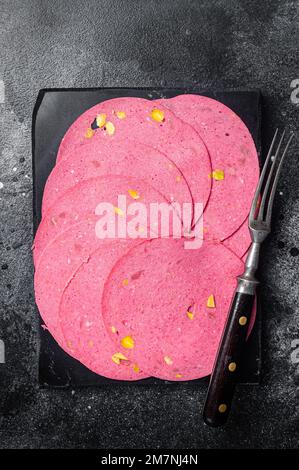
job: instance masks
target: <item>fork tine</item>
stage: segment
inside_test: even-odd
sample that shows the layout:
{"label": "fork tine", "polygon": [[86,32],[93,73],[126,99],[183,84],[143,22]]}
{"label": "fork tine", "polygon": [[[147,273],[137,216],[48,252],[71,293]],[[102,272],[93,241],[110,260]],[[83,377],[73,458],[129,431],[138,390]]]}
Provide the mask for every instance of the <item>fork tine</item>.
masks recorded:
{"label": "fork tine", "polygon": [[[285,130],[284,130],[281,137],[279,142],[272,162],[270,171],[267,178],[266,184],[263,191],[263,194],[261,202],[259,206],[259,209],[257,219],[263,220],[263,217],[265,205],[272,177],[275,167],[276,161],[277,161],[280,150],[285,134]],[[271,155],[271,159],[272,161],[272,157]]]}
{"label": "fork tine", "polygon": [[273,138],[266,158],[260,177],[254,196],[252,203],[250,212],[249,217],[249,221],[255,220],[254,219],[261,188],[264,181],[266,172],[269,162],[271,158],[272,152],[278,133],[278,129],[276,129],[275,133]]}
{"label": "fork tine", "polygon": [[289,147],[294,136],[294,133],[292,133],[289,138],[279,163],[273,183],[268,203],[268,206],[265,220],[267,224],[270,224],[271,220],[274,197],[276,192],[278,181],[282,166],[284,160]]}

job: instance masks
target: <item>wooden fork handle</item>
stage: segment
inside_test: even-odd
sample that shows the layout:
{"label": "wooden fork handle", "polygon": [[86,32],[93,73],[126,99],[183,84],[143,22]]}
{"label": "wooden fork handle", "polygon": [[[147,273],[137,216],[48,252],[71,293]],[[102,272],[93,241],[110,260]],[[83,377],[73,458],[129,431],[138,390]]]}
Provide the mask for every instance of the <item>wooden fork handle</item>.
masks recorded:
{"label": "wooden fork handle", "polygon": [[206,399],[204,407],[203,418],[206,424],[216,427],[224,424],[227,420],[230,410],[241,361],[242,355],[246,342],[247,334],[255,298],[254,294],[250,294],[236,291],[231,304],[229,313],[218,351],[210,381]]}

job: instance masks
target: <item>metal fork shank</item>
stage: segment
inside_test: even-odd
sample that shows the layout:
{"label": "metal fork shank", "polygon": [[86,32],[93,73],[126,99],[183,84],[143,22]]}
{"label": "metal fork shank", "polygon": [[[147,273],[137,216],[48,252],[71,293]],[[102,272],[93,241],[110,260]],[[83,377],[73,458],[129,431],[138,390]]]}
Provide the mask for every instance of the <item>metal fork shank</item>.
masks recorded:
{"label": "metal fork shank", "polygon": [[262,243],[270,232],[270,225],[266,224],[261,221],[257,222],[253,221],[250,221],[249,228],[252,240],[252,243],[248,252],[245,264],[245,269],[243,274],[237,278],[238,280],[238,284],[236,290],[238,292],[254,295],[259,281],[255,277],[256,270],[258,269],[259,261],[260,248]]}
{"label": "metal fork shank", "polygon": [[238,292],[253,295],[255,294],[256,288],[259,282],[255,277],[255,273],[258,267],[259,260],[259,256],[261,243],[253,241],[248,253],[246,260],[244,273],[240,276],[237,277],[238,283],[236,290]]}

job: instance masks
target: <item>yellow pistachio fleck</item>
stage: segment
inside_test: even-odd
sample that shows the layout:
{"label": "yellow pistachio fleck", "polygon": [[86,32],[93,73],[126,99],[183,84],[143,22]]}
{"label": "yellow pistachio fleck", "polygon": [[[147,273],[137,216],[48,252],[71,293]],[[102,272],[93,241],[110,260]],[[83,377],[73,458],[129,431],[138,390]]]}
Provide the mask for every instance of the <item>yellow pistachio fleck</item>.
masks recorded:
{"label": "yellow pistachio fleck", "polygon": [[182,378],[182,374],[178,373],[174,376],[177,378]]}
{"label": "yellow pistachio fleck", "polygon": [[123,359],[124,362],[125,361],[129,360],[121,353],[115,353],[111,358],[113,362],[119,365]]}
{"label": "yellow pistachio fleck", "polygon": [[89,138],[88,139],[93,137],[94,133],[94,130],[92,128],[88,128],[85,133],[85,138]]}
{"label": "yellow pistachio fleck", "polygon": [[101,128],[105,126],[106,122],[106,114],[100,113],[102,114],[97,115],[96,119],[96,123],[99,128]]}
{"label": "yellow pistachio fleck", "polygon": [[120,364],[120,359],[117,358],[113,355],[111,358],[114,363],[118,365]]}
{"label": "yellow pistachio fleck", "polygon": [[151,117],[154,121],[159,122],[163,122],[165,118],[164,116],[164,112],[159,109],[156,108],[151,111]]}
{"label": "yellow pistachio fleck", "polygon": [[122,217],[124,216],[124,213],[122,209],[118,207],[115,206],[114,208],[114,212],[118,215]]}
{"label": "yellow pistachio fleck", "polygon": [[111,136],[112,135],[115,133],[115,127],[113,123],[109,121],[108,121],[105,126],[107,134]]}
{"label": "yellow pistachio fleck", "polygon": [[127,286],[129,283],[129,281],[126,277],[124,280],[123,278],[122,284],[123,286]]}
{"label": "yellow pistachio fleck", "polygon": [[191,320],[195,319],[194,318],[194,313],[190,311],[187,311],[187,317]]}
{"label": "yellow pistachio fleck", "polygon": [[128,192],[130,196],[134,199],[139,199],[140,197],[139,193],[138,192],[138,191],[131,189],[129,189]]}
{"label": "yellow pistachio fleck", "polygon": [[181,181],[181,177],[182,176],[178,175],[176,177],[176,182],[180,182]]}
{"label": "yellow pistachio fleck", "polygon": [[207,307],[210,308],[215,308],[215,299],[213,294],[212,294],[208,297],[207,302]]}
{"label": "yellow pistachio fleck", "polygon": [[224,176],[224,171],[219,169],[217,169],[213,171],[211,175],[212,178],[217,181],[224,180],[225,174]]}
{"label": "yellow pistachio fleck", "polygon": [[192,302],[187,309],[187,310],[186,314],[189,319],[192,320],[194,319],[196,306],[194,302]]}
{"label": "yellow pistachio fleck", "polygon": [[171,365],[173,364],[173,360],[168,356],[164,356],[164,360],[167,365]]}
{"label": "yellow pistachio fleck", "polygon": [[138,365],[137,364],[133,364],[133,370],[135,373],[139,373],[140,371],[140,369]]}
{"label": "yellow pistachio fleck", "polygon": [[116,114],[117,117],[121,120],[126,118],[126,113],[122,111],[117,111]]}
{"label": "yellow pistachio fleck", "polygon": [[134,347],[134,341],[132,337],[130,336],[125,336],[125,337],[121,339],[121,344],[124,348],[129,349],[133,349]]}
{"label": "yellow pistachio fleck", "polygon": [[128,360],[127,358],[123,353],[119,352],[117,354],[116,352],[114,356],[121,360]]}
{"label": "yellow pistachio fleck", "polygon": [[117,333],[117,329],[113,326],[111,326],[111,331],[113,334]]}

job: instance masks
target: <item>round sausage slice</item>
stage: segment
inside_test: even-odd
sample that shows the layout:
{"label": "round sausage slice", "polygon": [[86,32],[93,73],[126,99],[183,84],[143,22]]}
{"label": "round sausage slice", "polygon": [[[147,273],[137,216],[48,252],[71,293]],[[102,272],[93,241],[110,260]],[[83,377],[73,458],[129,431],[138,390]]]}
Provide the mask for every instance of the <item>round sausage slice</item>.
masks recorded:
{"label": "round sausage slice", "polygon": [[210,154],[212,169],[211,175],[212,185],[210,197],[204,214],[203,221],[206,233],[211,239],[224,240],[235,232],[242,224],[248,215],[259,176],[259,162],[257,152],[251,135],[248,129],[241,119],[229,108],[218,101],[201,95],[179,95],[172,99],[156,101],[157,106],[162,105],[169,108],[177,116],[194,128],[202,138]]}
{"label": "round sausage slice", "polygon": [[107,280],[102,301],[102,312],[107,331],[116,331],[117,334],[110,334],[117,347],[149,375],[168,380],[192,380],[210,374],[236,283],[236,276],[242,272],[243,262],[221,244],[205,243],[200,250],[186,250],[183,240],[159,240],[145,241],[145,242],[133,248],[117,262]]}
{"label": "round sausage slice", "polygon": [[126,149],[134,149],[137,143],[148,145],[159,151],[175,163],[187,180],[190,190],[195,202],[202,203],[204,208],[210,195],[211,183],[209,176],[211,172],[210,156],[202,139],[192,126],[188,125],[161,104],[157,107],[153,101],[140,98],[125,97],[104,101],[89,109],[81,115],[77,119],[67,131],[60,145],[57,158],[58,162],[72,154],[75,149],[83,149],[83,147],[96,144],[98,148],[104,143],[110,144],[115,141],[126,141]]}

